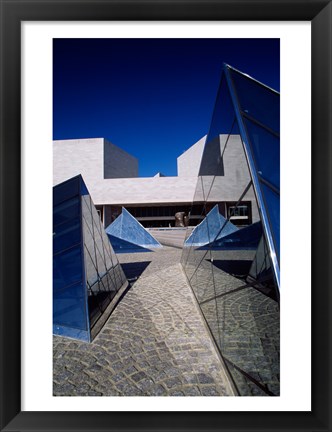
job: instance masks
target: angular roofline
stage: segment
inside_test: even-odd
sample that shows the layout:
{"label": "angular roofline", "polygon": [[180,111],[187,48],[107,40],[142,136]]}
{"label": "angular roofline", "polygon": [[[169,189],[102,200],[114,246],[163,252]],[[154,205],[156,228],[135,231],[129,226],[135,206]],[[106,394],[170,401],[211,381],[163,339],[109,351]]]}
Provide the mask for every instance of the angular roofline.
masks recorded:
{"label": "angular roofline", "polygon": [[253,81],[274,93],[280,96],[280,92],[277,91],[271,87],[254,78],[248,74],[244,73],[230,65],[226,63],[223,63],[223,69],[227,68],[232,70],[240,74],[244,77]]}
{"label": "angular roofline", "polygon": [[[250,145],[250,139],[243,121],[238,99],[232,78],[229,70],[237,70],[224,63],[223,68],[223,75],[225,75],[226,83],[230,93],[231,100],[242,139],[250,173],[258,204],[268,247],[270,252],[270,256],[278,289],[280,292],[280,266],[275,245],[274,239],[270,225],[268,213],[263,197],[263,195],[258,177],[256,171],[252,151]],[[243,76],[259,83],[258,81],[251,78],[248,75],[238,72]],[[279,93],[264,85],[264,87],[279,95]]]}

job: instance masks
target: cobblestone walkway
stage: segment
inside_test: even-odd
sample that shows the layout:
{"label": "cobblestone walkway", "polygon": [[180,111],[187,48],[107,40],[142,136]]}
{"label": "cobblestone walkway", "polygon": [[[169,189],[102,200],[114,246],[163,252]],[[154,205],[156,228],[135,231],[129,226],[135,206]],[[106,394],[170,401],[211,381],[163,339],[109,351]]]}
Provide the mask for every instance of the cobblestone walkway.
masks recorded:
{"label": "cobblestone walkway", "polygon": [[119,259],[128,278],[132,279],[134,283],[113,313],[100,333],[91,344],[83,343],[59,337],[54,337],[54,361],[53,365],[54,387],[54,395],[103,396],[215,396],[233,395],[224,370],[194,301],[193,295],[184,275],[180,263],[181,250],[165,247],[161,250],[156,252],[129,254],[120,254]]}

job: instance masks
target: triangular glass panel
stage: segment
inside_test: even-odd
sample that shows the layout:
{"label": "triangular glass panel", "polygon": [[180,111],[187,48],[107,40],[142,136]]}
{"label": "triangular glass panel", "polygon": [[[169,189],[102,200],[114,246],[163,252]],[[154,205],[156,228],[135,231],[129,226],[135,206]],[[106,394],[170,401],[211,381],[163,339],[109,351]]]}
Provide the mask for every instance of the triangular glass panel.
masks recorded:
{"label": "triangular glass panel", "polygon": [[190,236],[186,239],[185,244],[186,247],[191,246],[202,246],[210,244],[218,239],[233,233],[239,229],[229,221],[223,216],[219,212],[218,205],[215,205],[205,218],[194,230]]}
{"label": "triangular glass panel", "polygon": [[280,97],[279,93],[267,86],[227,65],[224,65],[224,72],[230,91],[239,127],[246,152],[254,186],[262,216],[262,224],[267,240],[267,245],[273,258],[272,265],[279,289],[280,231],[280,211],[279,207],[280,197]]}
{"label": "triangular glass panel", "polygon": [[53,187],[53,333],[59,335],[89,342],[93,339],[107,319],[114,308],[118,299],[127,287],[128,283],[111,247],[105,233],[101,232],[101,227],[95,227],[98,215],[81,176],[77,176]]}
{"label": "triangular glass panel", "polygon": [[123,252],[132,251],[142,252],[151,248],[159,248],[163,246],[124,208],[122,208],[122,212],[113,223],[106,228],[106,232],[116,253]]}
{"label": "triangular glass panel", "polygon": [[199,222],[197,226],[188,227],[181,262],[201,310],[240,395],[280,395],[279,378],[279,248],[280,225],[279,204],[280,191],[279,108],[279,95],[280,94],[225,64],[214,109],[209,132],[205,141],[193,204],[193,208],[200,208],[202,213],[194,219]]}

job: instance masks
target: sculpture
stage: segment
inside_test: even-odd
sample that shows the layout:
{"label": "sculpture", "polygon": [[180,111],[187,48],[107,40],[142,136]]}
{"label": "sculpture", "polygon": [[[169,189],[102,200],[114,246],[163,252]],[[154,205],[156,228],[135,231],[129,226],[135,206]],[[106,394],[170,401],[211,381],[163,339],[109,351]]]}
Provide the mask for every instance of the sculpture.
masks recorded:
{"label": "sculpture", "polygon": [[177,212],[175,215],[175,227],[187,227],[189,223],[189,215],[185,215],[187,214],[184,212]]}

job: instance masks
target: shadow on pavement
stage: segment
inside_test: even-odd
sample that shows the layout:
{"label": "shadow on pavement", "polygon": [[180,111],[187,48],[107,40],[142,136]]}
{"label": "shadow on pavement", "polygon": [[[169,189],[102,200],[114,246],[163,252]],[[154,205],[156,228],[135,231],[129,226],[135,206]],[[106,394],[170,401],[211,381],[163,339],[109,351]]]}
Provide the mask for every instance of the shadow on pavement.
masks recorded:
{"label": "shadow on pavement", "polygon": [[122,263],[121,265],[124,272],[128,280],[131,281],[132,279],[136,279],[141,276],[141,275],[145,270],[151,262],[152,261],[142,261],[142,262]]}

